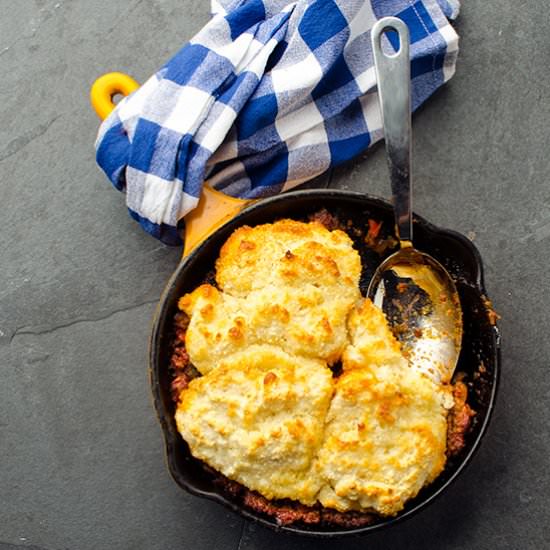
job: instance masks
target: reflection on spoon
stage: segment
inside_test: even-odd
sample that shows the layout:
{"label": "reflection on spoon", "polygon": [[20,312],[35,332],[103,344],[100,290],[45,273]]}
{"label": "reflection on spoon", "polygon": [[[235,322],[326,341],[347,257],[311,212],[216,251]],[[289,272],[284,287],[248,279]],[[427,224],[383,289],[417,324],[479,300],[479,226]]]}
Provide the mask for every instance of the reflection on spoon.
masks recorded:
{"label": "reflection on spoon", "polygon": [[387,259],[378,269],[369,286],[369,295],[375,304],[383,310],[398,340],[412,365],[438,383],[445,383],[451,380],[460,351],[462,336],[462,318],[459,298],[454,284],[442,266],[432,258],[411,248],[404,248]]}

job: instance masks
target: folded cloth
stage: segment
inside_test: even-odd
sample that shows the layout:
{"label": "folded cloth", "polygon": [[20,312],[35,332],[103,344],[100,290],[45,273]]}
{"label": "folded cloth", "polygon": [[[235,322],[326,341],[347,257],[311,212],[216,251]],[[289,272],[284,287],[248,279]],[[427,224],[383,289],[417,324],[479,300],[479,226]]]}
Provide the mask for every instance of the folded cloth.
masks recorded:
{"label": "folded cloth", "polygon": [[[182,244],[178,224],[184,215],[196,207],[204,182],[231,196],[255,199],[285,191],[359,154],[383,136],[369,32],[376,20],[389,14],[401,18],[410,29],[411,53],[412,104],[414,110],[454,74],[459,40],[449,21],[459,13],[457,0],[289,0],[212,0],[212,17],[208,24],[138,90],[121,101],[101,126],[96,143],[97,161],[117,189],[125,191],[129,213],[144,229],[167,244]],[[390,33],[383,48],[398,47]]]}

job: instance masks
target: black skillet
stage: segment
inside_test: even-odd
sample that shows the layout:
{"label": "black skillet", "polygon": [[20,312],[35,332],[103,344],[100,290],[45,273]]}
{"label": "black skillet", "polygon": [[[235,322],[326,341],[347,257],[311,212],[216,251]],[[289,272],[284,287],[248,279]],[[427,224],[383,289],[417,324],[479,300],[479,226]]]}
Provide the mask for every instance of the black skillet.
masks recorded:
{"label": "black skillet", "polygon": [[[175,405],[171,397],[171,374],[169,370],[173,324],[179,297],[197,287],[213,268],[221,246],[237,227],[272,222],[281,218],[307,220],[308,216],[324,208],[342,220],[351,220],[355,228],[365,227],[369,218],[382,221],[385,228],[393,228],[393,209],[387,202],[355,192],[335,190],[308,190],[287,193],[252,204],[216,231],[182,260],[163,292],[155,315],[150,343],[150,380],[156,409],[165,440],[167,462],[171,474],[178,485],[195,495],[219,502],[244,517],[280,531],[326,538],[372,532],[391,526],[424,508],[446,489],[471,460],[486,431],[493,407],[498,384],[500,357],[499,331],[494,322],[494,314],[484,288],[481,256],[473,244],[459,233],[438,228],[416,215],[413,220],[416,248],[433,256],[449,271],[458,289],[463,310],[464,332],[462,348],[456,372],[464,372],[470,387],[468,403],[477,412],[464,449],[455,457],[449,460],[442,474],[430,485],[426,487],[395,517],[378,519],[368,526],[348,529],[327,524],[309,525],[304,524],[278,525],[274,518],[246,507],[235,497],[228,496],[201,462],[192,457],[186,444],[177,431],[174,419]],[[361,255],[364,267],[360,287],[364,294],[373,271],[384,258],[367,247],[362,239],[355,239],[355,246]]]}

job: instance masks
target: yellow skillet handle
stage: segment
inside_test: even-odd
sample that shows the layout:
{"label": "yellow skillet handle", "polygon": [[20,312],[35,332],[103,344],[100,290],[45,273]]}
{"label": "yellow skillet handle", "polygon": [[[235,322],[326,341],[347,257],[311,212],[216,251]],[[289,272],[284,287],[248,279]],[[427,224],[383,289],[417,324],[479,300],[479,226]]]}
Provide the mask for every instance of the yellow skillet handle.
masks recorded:
{"label": "yellow skillet handle", "polygon": [[116,72],[108,73],[98,78],[91,87],[90,94],[91,103],[99,118],[103,120],[109,115],[116,106],[113,101],[113,97],[118,94],[126,96],[138,89],[140,85],[132,78],[124,73]]}
{"label": "yellow skillet handle", "polygon": [[[185,217],[185,230],[183,256],[184,257],[207,237],[225,222],[232,218],[247,204],[252,201],[234,198],[219,192],[204,184],[203,191],[198,206]],[[99,77],[94,83],[90,91],[90,98],[92,106],[101,120],[105,119],[116,106],[113,101],[113,97],[118,94],[127,96],[138,88],[139,84],[128,75],[118,72],[112,72]]]}
{"label": "yellow skillet handle", "polygon": [[204,185],[198,206],[185,216],[185,233],[183,257],[190,253],[193,249],[223,224],[231,219],[248,204],[253,201],[235,198],[219,192],[207,185]]}

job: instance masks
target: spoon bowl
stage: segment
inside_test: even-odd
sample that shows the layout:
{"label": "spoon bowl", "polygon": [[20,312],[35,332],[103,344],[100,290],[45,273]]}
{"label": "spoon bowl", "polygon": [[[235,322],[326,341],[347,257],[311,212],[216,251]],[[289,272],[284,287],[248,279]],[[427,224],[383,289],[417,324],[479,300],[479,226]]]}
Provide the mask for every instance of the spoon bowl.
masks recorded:
{"label": "spoon bowl", "polygon": [[369,285],[368,294],[375,304],[383,310],[409,361],[416,369],[424,373],[439,384],[450,382],[459,356],[462,338],[462,313],[457,289],[444,267],[434,258],[411,247],[401,249],[389,257],[379,266]]}
{"label": "spoon bowl", "polygon": [[[412,367],[424,373],[439,384],[450,382],[457,364],[461,347],[463,327],[460,300],[455,284],[446,269],[433,257],[414,248],[412,242],[411,127],[409,37],[408,27],[400,19],[387,17],[380,20],[374,25],[371,35],[391,181],[396,230],[400,243],[400,249],[384,261],[377,269],[368,287],[367,294],[384,312]],[[399,39],[399,49],[394,53],[386,53],[391,48],[388,40],[384,35],[386,31],[396,32]]]}

